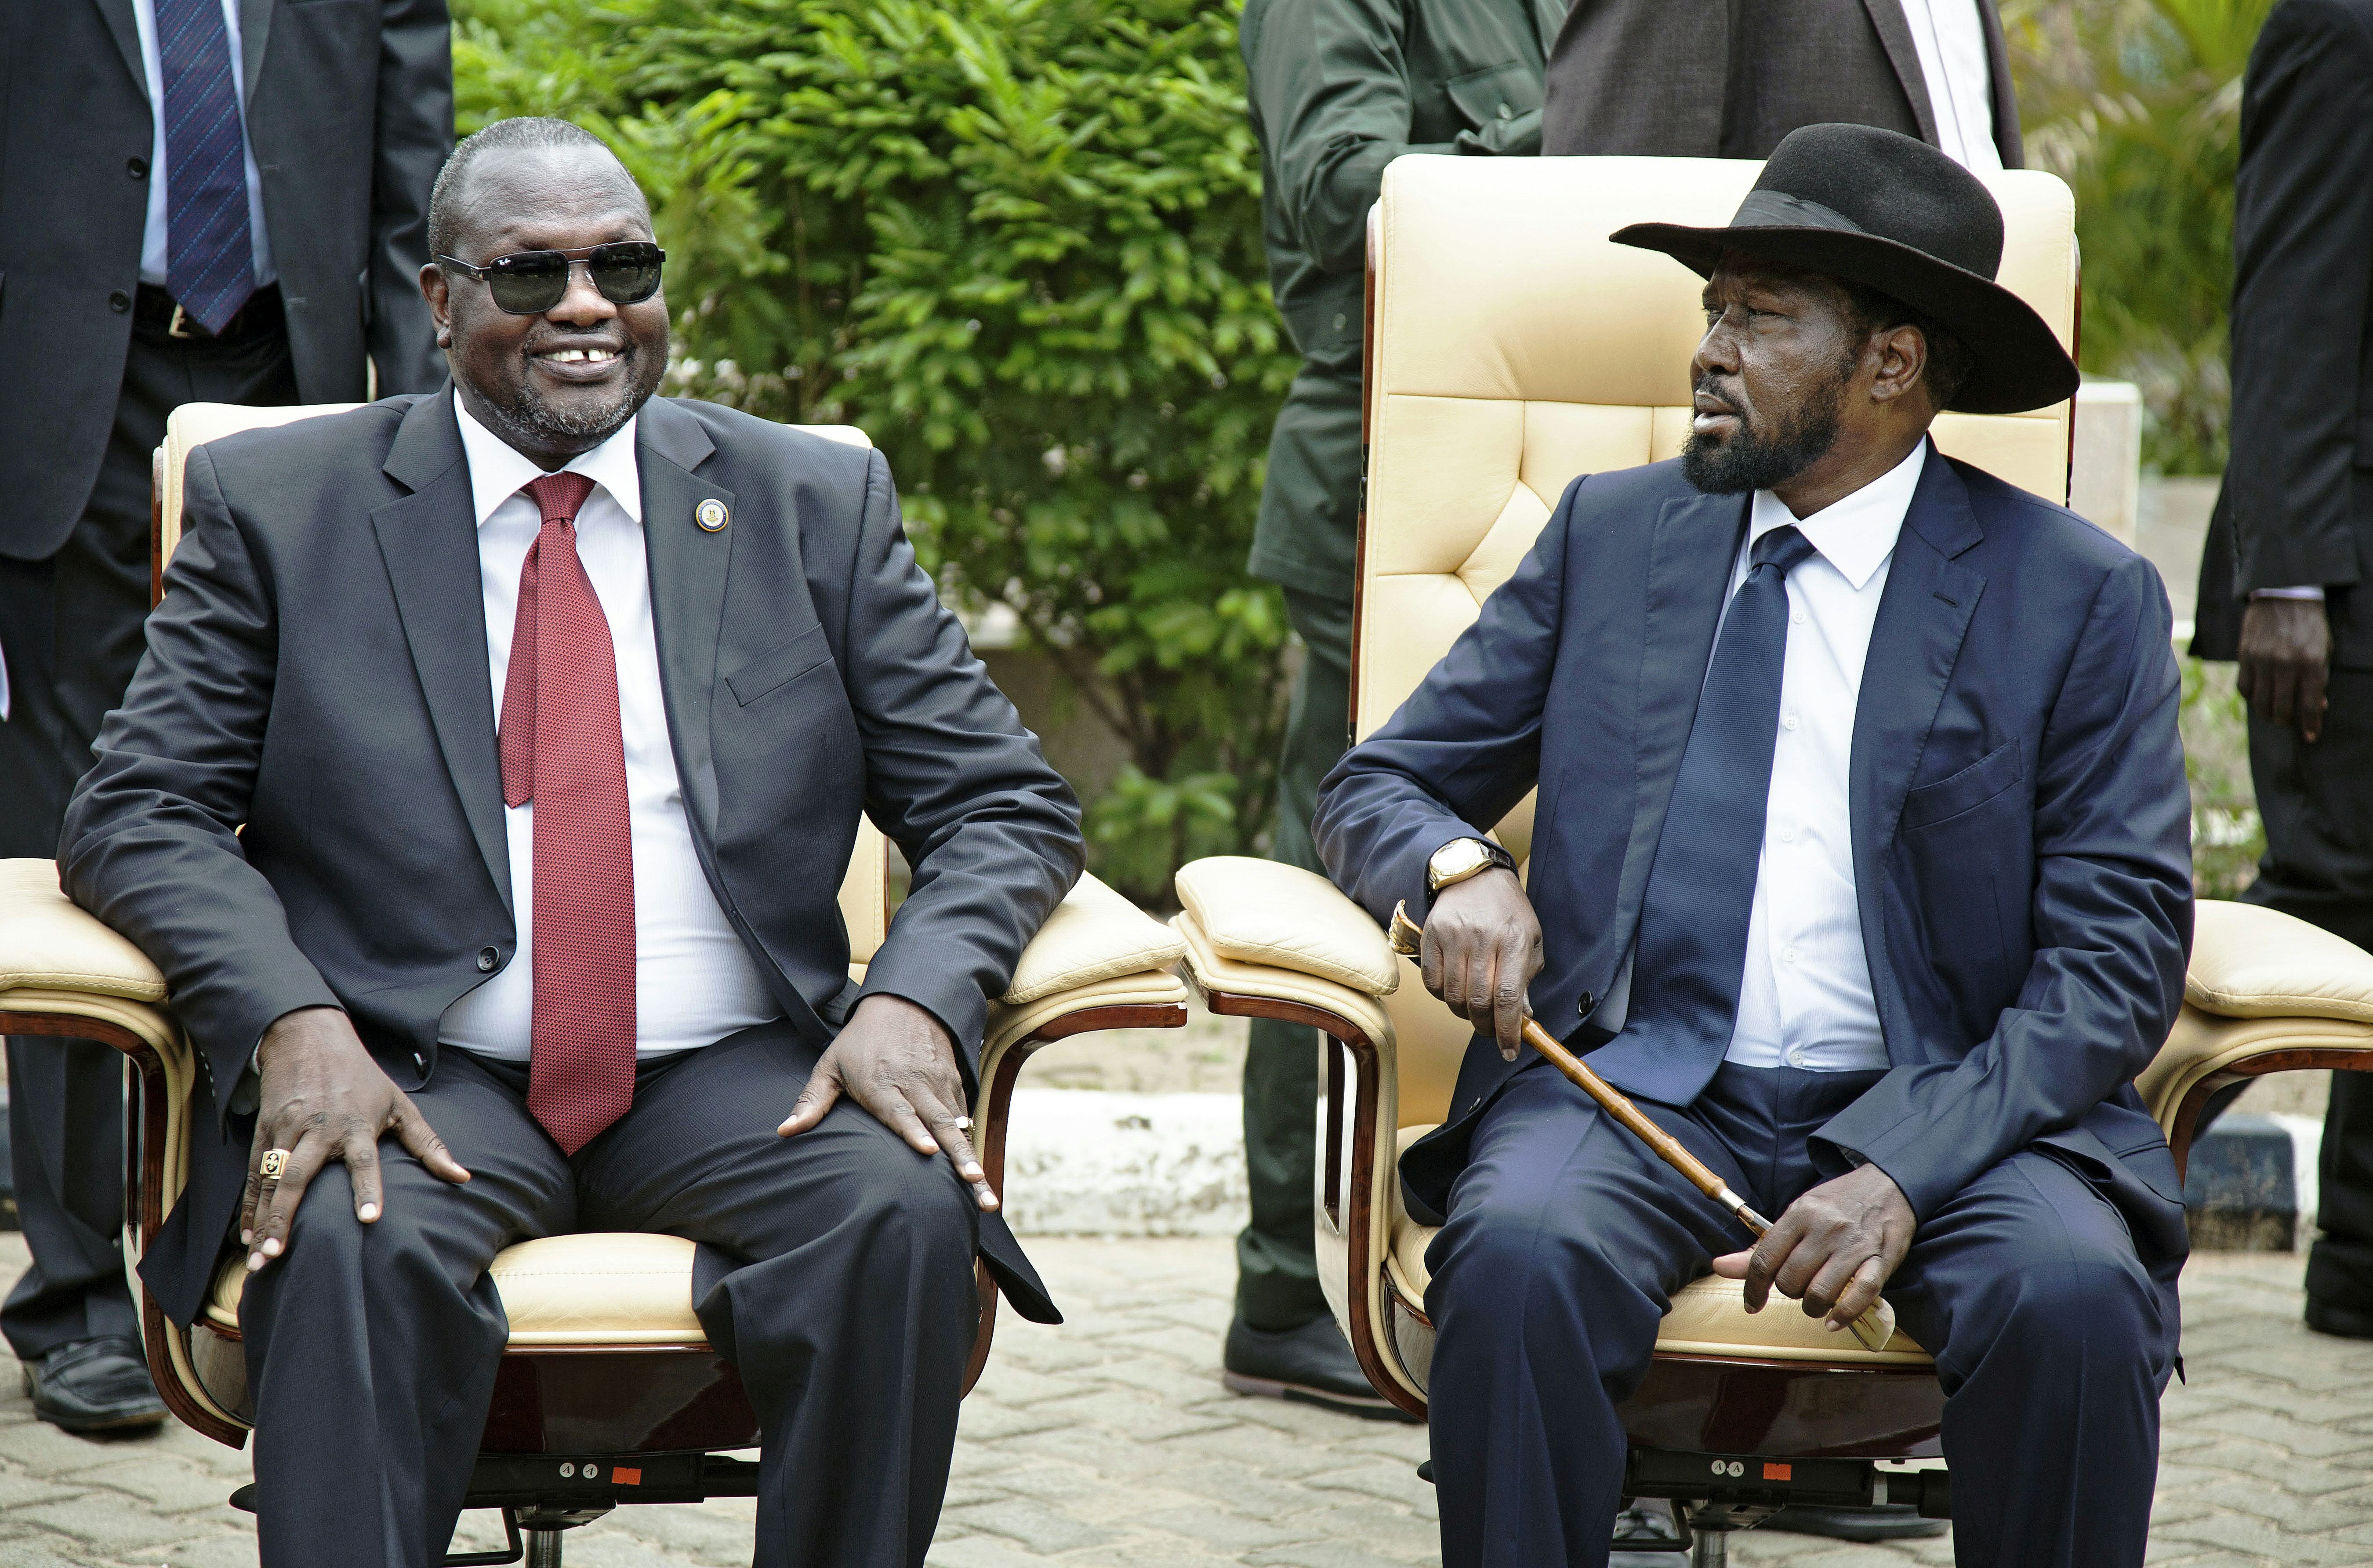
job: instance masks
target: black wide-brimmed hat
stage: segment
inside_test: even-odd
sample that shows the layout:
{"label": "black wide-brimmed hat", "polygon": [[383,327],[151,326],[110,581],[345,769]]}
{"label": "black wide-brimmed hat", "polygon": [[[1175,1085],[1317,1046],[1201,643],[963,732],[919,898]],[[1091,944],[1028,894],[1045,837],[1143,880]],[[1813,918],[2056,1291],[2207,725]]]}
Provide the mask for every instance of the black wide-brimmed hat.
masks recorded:
{"label": "black wide-brimmed hat", "polygon": [[1799,128],[1779,143],[1728,227],[1702,228],[1664,223],[1631,224],[1610,236],[1615,242],[1666,252],[1707,277],[1728,249],[1838,277],[1880,292],[1915,310],[1961,340],[1976,364],[1950,407],[1975,414],[2009,414],[2047,406],[2075,395],[2079,372],[2049,326],[2024,300],[1994,281],[2005,243],[2001,209],[1981,181],[1940,150],[1898,132],[1832,123]]}

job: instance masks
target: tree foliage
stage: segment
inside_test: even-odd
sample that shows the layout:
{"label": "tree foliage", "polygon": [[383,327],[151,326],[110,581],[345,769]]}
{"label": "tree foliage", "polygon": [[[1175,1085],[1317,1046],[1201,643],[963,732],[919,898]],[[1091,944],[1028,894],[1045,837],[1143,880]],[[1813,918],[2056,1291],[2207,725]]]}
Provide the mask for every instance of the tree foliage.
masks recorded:
{"label": "tree foliage", "polygon": [[859,424],[892,461],[918,549],[952,597],[976,609],[1002,603],[1127,748],[1131,764],[1090,813],[1100,870],[1140,896],[1165,897],[1169,871],[1192,854],[1253,848],[1270,814],[1287,635],[1279,594],[1244,573],[1269,426],[1294,363],[1268,294],[1258,233],[1258,155],[1247,127],[1232,0],[621,0],[581,9],[527,0],[463,0],[455,62],[465,130],[508,113],[561,114],[606,137],[651,194],[679,320],[674,388],[790,421]]}
{"label": "tree foliage", "polygon": [[2010,0],[2005,7],[2032,164],[2060,173],[2075,189],[2083,267],[2081,359],[2085,369],[2138,382],[2147,408],[2145,462],[2168,473],[2215,473],[2224,466],[2229,402],[2226,333],[2232,281],[2233,182],[2239,158],[2240,76],[2273,0]]}

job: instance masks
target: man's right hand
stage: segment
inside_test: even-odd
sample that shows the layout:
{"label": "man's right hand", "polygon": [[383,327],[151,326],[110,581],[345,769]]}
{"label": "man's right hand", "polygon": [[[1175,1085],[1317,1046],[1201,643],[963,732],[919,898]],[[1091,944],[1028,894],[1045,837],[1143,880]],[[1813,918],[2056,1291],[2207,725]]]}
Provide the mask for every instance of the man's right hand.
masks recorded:
{"label": "man's right hand", "polygon": [[2279,597],[2252,598],[2245,611],[2239,644],[2238,688],[2259,715],[2280,728],[2297,727],[2309,743],[2319,739],[2324,715],[2331,651],[2331,633],[2324,603],[2317,600]]}
{"label": "man's right hand", "polygon": [[[240,1219],[241,1244],[251,1247],[247,1269],[253,1272],[288,1246],[290,1223],[312,1178],[333,1159],[348,1165],[357,1220],[374,1223],[383,1209],[377,1140],[391,1129],[431,1173],[451,1183],[472,1179],[407,1098],[373,1060],[342,1010],[320,1006],[285,1013],[267,1029],[257,1050],[261,1082],[258,1116]],[[263,1175],[263,1157],[274,1149],[285,1153],[285,1166],[276,1177]]]}
{"label": "man's right hand", "polygon": [[1494,1036],[1504,1059],[1514,1061],[1521,1049],[1528,984],[1544,965],[1540,925],[1514,872],[1495,866],[1439,891],[1424,923],[1420,960],[1426,988],[1480,1033]]}

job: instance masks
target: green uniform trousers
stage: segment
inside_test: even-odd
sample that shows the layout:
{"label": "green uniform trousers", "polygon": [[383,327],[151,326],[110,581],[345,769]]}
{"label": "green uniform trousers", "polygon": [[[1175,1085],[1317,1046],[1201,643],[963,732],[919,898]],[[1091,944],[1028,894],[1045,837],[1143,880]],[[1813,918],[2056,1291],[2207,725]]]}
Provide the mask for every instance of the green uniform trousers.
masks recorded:
{"label": "green uniform trousers", "polygon": [[[1318,1282],[1314,1251],[1315,1155],[1321,1036],[1315,1029],[1278,1020],[1254,1019],[1251,1024],[1244,1082],[1244,1125],[1251,1201],[1251,1222],[1238,1238],[1237,1314],[1250,1328],[1273,1332],[1297,1328],[1327,1315],[1329,1309]],[[1279,815],[1270,859],[1324,873],[1310,830],[1319,785],[1348,745],[1351,603],[1286,589],[1290,622],[1304,644],[1305,656],[1292,699],[1279,780]]]}

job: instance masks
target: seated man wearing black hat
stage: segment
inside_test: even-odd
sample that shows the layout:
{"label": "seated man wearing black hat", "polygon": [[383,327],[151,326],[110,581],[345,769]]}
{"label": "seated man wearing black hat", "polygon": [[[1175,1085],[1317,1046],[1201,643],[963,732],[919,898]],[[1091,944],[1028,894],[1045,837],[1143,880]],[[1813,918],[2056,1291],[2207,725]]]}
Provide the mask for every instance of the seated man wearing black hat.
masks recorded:
{"label": "seated man wearing black hat", "polygon": [[[2044,322],[1993,279],[2003,247],[2002,216],[1981,183],[1930,146],[1885,130],[1824,124],[1783,140],[1729,228],[1636,225],[1615,239],[1673,255],[1707,278],[1691,439],[1681,460],[1574,481],[1523,566],[1390,722],[1337,766],[1321,796],[1316,836],[1333,876],[1377,917],[1424,912],[1424,982],[1479,1027],[1444,1124],[1401,1163],[1412,1210],[1444,1223],[1431,1248],[1432,1440],[1446,1565],[1605,1564],[1625,1467],[1618,1406],[1641,1382],[1671,1292],[1710,1270],[1743,1279],[1750,1311],[1775,1287],[1838,1330],[1886,1294],[1941,1375],[1960,1565],[2127,1568],[2142,1563],[2157,1462],[2157,1401],[2176,1352],[2183,1218],[2172,1158],[2129,1082],[2163,1043],[2180,1000],[2192,917],[2187,804],[2168,604],[2151,567],[2071,512],[1935,451],[1926,434],[1939,411],[2019,412],[2068,399],[2078,375]],[[1518,1043],[1528,1009],[1776,1224],[1750,1252],[1730,1219]],[[1527,883],[1481,832],[1539,786]]]}

